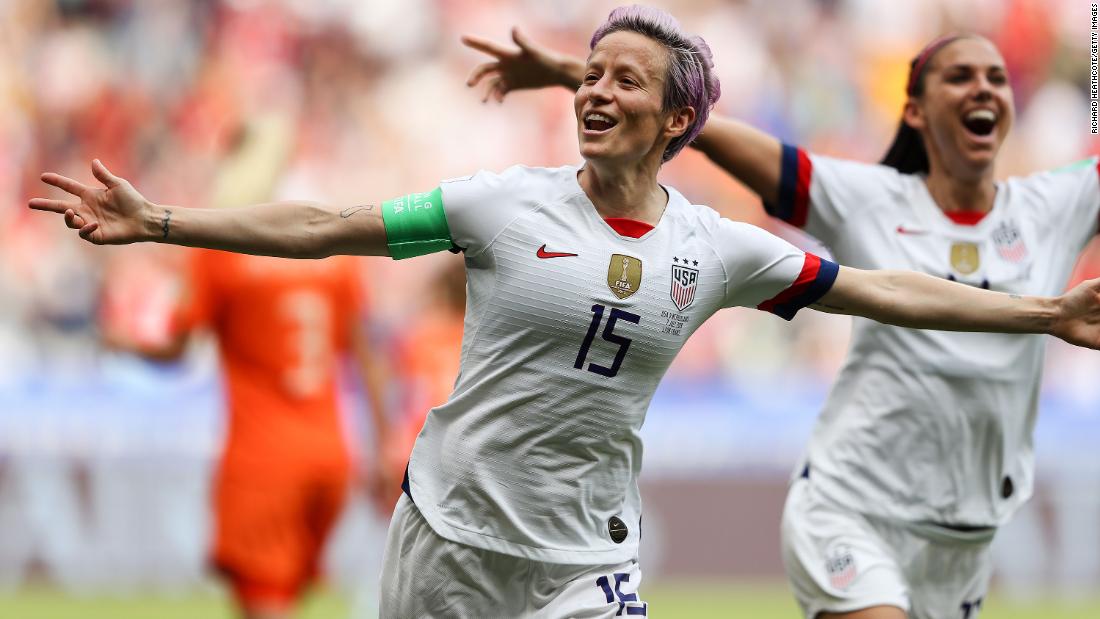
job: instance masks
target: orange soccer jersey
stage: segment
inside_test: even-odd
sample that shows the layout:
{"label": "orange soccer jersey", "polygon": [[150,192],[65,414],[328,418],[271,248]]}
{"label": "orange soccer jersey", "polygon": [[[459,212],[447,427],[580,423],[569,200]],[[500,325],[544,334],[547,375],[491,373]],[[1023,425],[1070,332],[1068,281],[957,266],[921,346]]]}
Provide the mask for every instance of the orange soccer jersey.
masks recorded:
{"label": "orange soccer jersey", "polygon": [[351,349],[351,325],[362,306],[354,258],[336,258],[320,261],[297,261],[202,250],[195,252],[189,284],[190,297],[184,317],[184,328],[207,325],[218,337],[229,414],[224,455],[224,466],[258,466],[269,469],[301,465],[346,465],[349,457],[344,441],[338,407],[337,381],[341,357]]}
{"label": "orange soccer jersey", "polygon": [[354,259],[341,258],[318,261],[294,261],[202,250],[194,253],[181,329],[205,326],[217,335],[226,391],[228,418],[223,456],[215,483],[214,494],[216,517],[213,563],[231,578],[239,596],[291,600],[315,573],[323,544],[343,505],[351,464],[339,413],[337,383],[340,361],[352,349],[352,325],[362,305]]}

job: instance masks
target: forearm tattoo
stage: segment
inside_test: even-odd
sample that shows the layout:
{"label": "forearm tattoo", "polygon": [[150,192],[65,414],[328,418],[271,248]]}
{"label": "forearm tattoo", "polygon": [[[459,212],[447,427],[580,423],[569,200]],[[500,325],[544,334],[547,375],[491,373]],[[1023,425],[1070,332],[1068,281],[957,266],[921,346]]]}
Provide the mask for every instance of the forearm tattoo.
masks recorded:
{"label": "forearm tattoo", "polygon": [[162,221],[162,238],[167,240],[169,233],[170,229],[170,225],[171,209],[165,211],[164,217]]}
{"label": "forearm tattoo", "polygon": [[359,212],[364,210],[369,211],[374,209],[376,205],[360,205],[347,208],[340,212],[340,217],[346,219]]}

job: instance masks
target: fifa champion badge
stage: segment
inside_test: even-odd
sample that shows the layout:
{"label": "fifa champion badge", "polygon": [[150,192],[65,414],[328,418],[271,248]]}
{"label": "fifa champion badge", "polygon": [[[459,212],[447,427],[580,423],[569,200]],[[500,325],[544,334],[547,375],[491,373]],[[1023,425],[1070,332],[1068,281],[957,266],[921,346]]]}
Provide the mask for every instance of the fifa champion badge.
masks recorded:
{"label": "fifa champion badge", "polygon": [[957,242],[952,244],[950,251],[950,260],[952,268],[957,272],[963,275],[968,275],[977,271],[980,266],[979,248],[977,244],[969,242]]}
{"label": "fifa champion badge", "polygon": [[608,269],[607,282],[610,289],[619,299],[625,299],[639,290],[642,276],[642,262],[636,258],[620,254],[613,254]]}

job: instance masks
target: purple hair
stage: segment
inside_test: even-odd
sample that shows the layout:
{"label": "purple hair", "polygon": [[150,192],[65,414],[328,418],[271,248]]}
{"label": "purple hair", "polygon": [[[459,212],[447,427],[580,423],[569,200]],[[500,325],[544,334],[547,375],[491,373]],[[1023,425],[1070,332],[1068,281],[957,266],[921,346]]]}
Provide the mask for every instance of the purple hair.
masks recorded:
{"label": "purple hair", "polygon": [[664,89],[662,106],[665,111],[691,106],[695,112],[695,120],[686,132],[671,141],[663,154],[662,161],[669,161],[696,138],[705,125],[711,109],[720,96],[720,83],[712,71],[714,65],[711,49],[701,37],[686,34],[675,18],[662,10],[646,6],[632,5],[615,8],[610,14],[606,22],[597,28],[591,39],[590,48],[594,49],[598,42],[609,34],[621,31],[635,32],[651,38],[664,46],[668,51],[669,58],[666,84]]}

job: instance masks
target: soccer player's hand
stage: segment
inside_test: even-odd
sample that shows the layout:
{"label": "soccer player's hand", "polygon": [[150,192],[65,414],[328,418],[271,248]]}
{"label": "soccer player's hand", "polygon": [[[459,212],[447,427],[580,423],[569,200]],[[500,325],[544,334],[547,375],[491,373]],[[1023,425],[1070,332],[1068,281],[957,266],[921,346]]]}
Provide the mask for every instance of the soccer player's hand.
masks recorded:
{"label": "soccer player's hand", "polygon": [[1100,349],[1100,278],[1084,281],[1058,298],[1059,312],[1051,330],[1052,334],[1072,344],[1093,349]]}
{"label": "soccer player's hand", "polygon": [[467,81],[467,86],[474,87],[483,82],[487,85],[482,102],[494,98],[501,103],[507,93],[514,90],[535,89],[558,85],[576,89],[582,80],[583,64],[580,60],[557,53],[532,41],[517,28],[512,28],[512,38],[518,48],[511,47],[491,40],[465,34],[461,40],[467,46],[495,58],[474,68]]}
{"label": "soccer player's hand", "polygon": [[42,174],[41,181],[66,191],[73,196],[69,199],[32,198],[27,205],[32,209],[63,214],[67,227],[77,230],[80,237],[94,244],[125,244],[149,239],[152,235],[144,216],[149,202],[126,180],[112,174],[97,158],[91,165],[94,177],[103,184],[104,188],[88,186],[70,178],[50,172]]}

